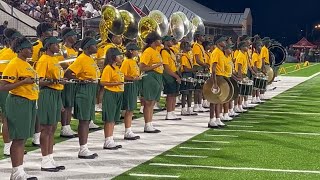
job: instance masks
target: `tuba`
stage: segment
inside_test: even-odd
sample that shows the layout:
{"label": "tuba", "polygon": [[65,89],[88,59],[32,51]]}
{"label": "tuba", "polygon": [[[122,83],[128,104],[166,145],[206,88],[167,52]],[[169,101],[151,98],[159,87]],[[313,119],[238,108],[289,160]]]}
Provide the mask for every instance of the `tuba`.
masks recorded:
{"label": "tuba", "polygon": [[185,28],[183,20],[177,11],[170,16],[170,23],[169,34],[170,34],[178,41],[180,41],[185,35]]}
{"label": "tuba", "polygon": [[160,36],[162,37],[168,34],[169,26],[168,20],[167,18],[161,11],[157,10],[154,10],[150,12],[148,16],[156,21],[159,27],[160,31]]}
{"label": "tuba", "polygon": [[269,54],[271,66],[278,66],[282,65],[285,61],[286,59],[287,53],[284,47],[280,45],[276,45],[274,44],[269,47]]}
{"label": "tuba", "polygon": [[195,27],[195,31],[199,31],[203,33],[205,33],[205,28],[204,24],[202,20],[199,16],[195,16],[192,20],[192,23]]}
{"label": "tuba", "polygon": [[126,10],[119,10],[121,16],[124,22],[124,31],[123,35],[126,39],[133,40],[137,37],[138,33],[138,26],[133,15],[128,11]]}
{"label": "tuba", "polygon": [[157,32],[160,36],[161,34],[161,32],[157,22],[152,18],[147,16],[142,18],[141,18],[138,25],[138,31],[139,37],[138,41],[142,42],[142,44],[145,43],[146,38],[149,34],[153,32]]}

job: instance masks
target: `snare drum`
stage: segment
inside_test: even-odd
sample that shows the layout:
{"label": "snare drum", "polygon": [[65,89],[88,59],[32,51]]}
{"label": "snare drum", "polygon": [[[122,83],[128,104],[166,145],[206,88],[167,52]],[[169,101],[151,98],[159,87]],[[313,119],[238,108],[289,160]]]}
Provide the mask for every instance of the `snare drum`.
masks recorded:
{"label": "snare drum", "polygon": [[253,78],[253,85],[254,89],[262,90],[266,90],[268,82],[268,77],[266,76],[257,76]]}
{"label": "snare drum", "polygon": [[204,73],[203,76],[203,80],[206,81],[211,77],[211,73]]}
{"label": "snare drum", "polygon": [[181,79],[180,90],[181,92],[186,91],[190,91],[194,90],[195,87],[194,84],[196,80],[194,78],[190,77],[186,77]]}
{"label": "snare drum", "polygon": [[252,95],[253,87],[253,82],[254,81],[250,80],[246,82],[240,81],[242,82],[238,82],[239,88],[239,95],[242,96],[248,96]]}
{"label": "snare drum", "polygon": [[205,82],[205,74],[201,72],[197,72],[195,75],[195,79],[194,86],[196,90],[198,90],[202,89],[203,86]]}

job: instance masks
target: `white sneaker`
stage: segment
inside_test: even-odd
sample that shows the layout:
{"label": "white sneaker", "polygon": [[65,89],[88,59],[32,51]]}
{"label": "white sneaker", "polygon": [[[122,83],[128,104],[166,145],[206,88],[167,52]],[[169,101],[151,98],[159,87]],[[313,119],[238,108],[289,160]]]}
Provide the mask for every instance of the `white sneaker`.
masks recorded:
{"label": "white sneaker", "polygon": [[92,129],[100,129],[100,126],[96,125],[91,119],[89,126],[90,131]]}
{"label": "white sneaker", "polygon": [[262,101],[258,96],[257,98],[257,102],[260,103],[264,103],[266,101]]}
{"label": "white sneaker", "polygon": [[211,110],[205,109],[204,106],[203,108],[201,104],[199,107],[200,112],[207,112]]}
{"label": "white sneaker", "polygon": [[218,124],[216,122],[216,118],[214,118],[210,119],[210,121],[208,123],[208,127],[211,128],[219,128]]}
{"label": "white sneaker", "polygon": [[43,157],[42,156],[41,167],[41,171],[53,172],[57,172],[61,169],[56,168],[56,167],[53,163],[52,158],[51,160],[50,155],[48,155]]}
{"label": "white sneaker", "polygon": [[218,126],[222,127],[227,126],[222,122],[221,122],[220,118],[216,118],[216,121],[215,121]]}
{"label": "white sneaker", "polygon": [[12,140],[10,143],[4,143],[3,155],[4,154],[6,156],[10,156],[10,149],[12,144]]}
{"label": "white sneaker", "polygon": [[42,133],[38,132],[40,133],[34,133],[32,141],[32,144],[35,146],[39,146],[40,148],[40,134]]}
{"label": "white sneaker", "polygon": [[53,157],[53,154],[51,154],[49,155],[53,165],[60,170],[65,170],[65,166],[58,165],[55,161]]}
{"label": "white sneaker", "polygon": [[144,128],[144,132],[147,133],[160,133],[161,131],[153,127],[152,123],[148,123],[150,124],[146,123]]}
{"label": "white sneaker", "polygon": [[131,131],[128,132],[124,134],[124,139],[127,140],[135,140],[140,139],[140,136],[139,136],[135,134]]}
{"label": "white sneaker", "polygon": [[176,104],[181,104],[181,96],[177,96],[176,99]]}
{"label": "white sneaker", "polygon": [[242,110],[238,107],[240,106],[235,106],[234,111],[236,113],[242,113]]}
{"label": "white sneaker", "polygon": [[144,114],[143,113],[144,106],[141,106],[140,109],[139,113],[140,111],[140,114]]}
{"label": "white sneaker", "polygon": [[66,125],[68,126],[62,126],[61,128],[60,137],[70,138],[74,138],[76,133],[71,129],[70,125]]}
{"label": "white sneaker", "polygon": [[198,114],[192,111],[194,110],[190,107],[189,106],[187,111],[190,116],[194,116],[198,115]]}
{"label": "white sneaker", "polygon": [[247,110],[242,107],[244,106],[239,106],[240,111],[243,112],[247,112]]}
{"label": "white sneaker", "polygon": [[231,121],[233,118],[230,117],[228,113],[225,113],[223,117],[224,118],[220,120],[227,121]]}
{"label": "white sneaker", "polygon": [[190,115],[186,107],[184,108],[182,108],[181,111],[181,115],[184,116],[189,116]]}
{"label": "white sneaker", "polygon": [[90,151],[87,147],[87,145],[83,145],[86,146],[82,148],[81,146],[78,154],[78,158],[83,159],[94,159],[99,156],[97,154]]}
{"label": "white sneaker", "polygon": [[36,178],[35,176],[31,176],[26,173],[22,168],[21,170],[15,171],[17,172],[12,172],[10,178],[10,180],[28,180],[30,178],[31,180],[31,178],[35,179]]}
{"label": "white sneaker", "polygon": [[251,103],[253,104],[257,104],[258,102],[256,97],[253,97]]}
{"label": "white sneaker", "polygon": [[162,109],[159,102],[158,102],[154,105],[153,109],[156,110],[161,110]]}
{"label": "white sneaker", "polygon": [[96,104],[95,107],[95,111],[98,112],[102,112],[102,103],[98,103],[100,104]]}
{"label": "white sneaker", "polygon": [[103,148],[103,149],[116,150],[123,147],[121,146],[123,145],[120,145],[116,144],[114,140],[112,139],[113,140],[109,140],[105,141]]}
{"label": "white sneaker", "polygon": [[194,104],[193,111],[194,112],[200,112],[200,109],[198,104]]}
{"label": "white sneaker", "polygon": [[176,119],[173,113],[175,112],[167,112],[167,114],[165,120],[175,120]]}
{"label": "white sneaker", "polygon": [[210,103],[206,100],[204,100],[202,104],[202,107],[205,108],[210,108]]}

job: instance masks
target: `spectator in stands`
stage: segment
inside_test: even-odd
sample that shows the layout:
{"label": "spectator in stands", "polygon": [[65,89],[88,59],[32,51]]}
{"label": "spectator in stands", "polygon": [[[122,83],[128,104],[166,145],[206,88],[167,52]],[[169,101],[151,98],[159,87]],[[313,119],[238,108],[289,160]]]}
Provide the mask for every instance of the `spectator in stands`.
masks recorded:
{"label": "spectator in stands", "polygon": [[0,42],[3,46],[4,43],[3,41],[4,39],[4,31],[7,27],[8,25],[8,21],[3,21],[5,22],[1,25],[0,26]]}

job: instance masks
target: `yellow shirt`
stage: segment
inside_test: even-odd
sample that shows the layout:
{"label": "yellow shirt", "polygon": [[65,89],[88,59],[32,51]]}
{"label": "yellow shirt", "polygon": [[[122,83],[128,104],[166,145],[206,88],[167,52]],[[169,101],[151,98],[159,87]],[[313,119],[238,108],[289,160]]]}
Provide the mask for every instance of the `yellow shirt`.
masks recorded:
{"label": "yellow shirt", "polygon": [[192,50],[194,57],[194,65],[198,65],[199,67],[199,65],[196,61],[195,55],[199,55],[200,60],[203,64],[204,63],[206,62],[205,57],[205,51],[202,45],[197,43],[196,41],[193,45]]}
{"label": "yellow shirt", "polygon": [[[3,76],[8,76],[16,78],[13,80],[4,80],[10,83],[14,83],[19,81],[21,80],[17,80],[21,77],[27,77],[36,78],[37,75],[36,72],[31,65],[27,62],[17,57],[13,59],[9,62],[3,73]],[[11,94],[19,96],[24,97],[30,100],[37,100],[38,98],[39,90],[38,86],[34,83],[32,84],[25,84],[14,89],[9,92]]]}
{"label": "yellow shirt", "polygon": [[1,53],[7,50],[8,49],[10,49],[8,47],[4,47],[4,48],[0,50],[0,56],[1,54]]}
{"label": "yellow shirt", "polygon": [[110,48],[116,48],[116,46],[112,43],[108,43],[104,48],[104,52],[103,56],[104,58],[107,52]]}
{"label": "yellow shirt", "polygon": [[248,58],[246,54],[241,52],[242,51],[239,51],[238,56],[236,58],[235,67],[235,71],[238,72],[239,63],[240,64],[242,65],[242,70],[241,68],[242,74],[245,74],[246,76],[248,69]]}
{"label": "yellow shirt", "polygon": [[[193,64],[192,57],[189,53],[183,53],[181,57],[181,63],[182,67],[184,66],[189,69],[192,69],[193,68]],[[183,72],[183,67],[181,71]]]}
{"label": "yellow shirt", "polygon": [[[10,48],[9,48],[4,51],[3,52],[0,56],[0,60],[11,60],[16,57],[17,57],[17,54],[13,52],[14,51]],[[0,64],[0,72],[1,74],[4,70],[6,68],[7,64]]]}
{"label": "yellow shirt", "polygon": [[[101,81],[104,82],[124,82],[124,75],[120,70],[118,66],[113,67],[109,65],[107,65],[104,69],[101,77]],[[110,91],[115,92],[123,92],[124,90],[124,85],[122,84],[123,85],[111,86],[104,86],[104,88]]]}
{"label": "yellow shirt", "polygon": [[235,50],[234,52],[234,56],[233,56],[236,60],[237,55],[238,57],[239,51],[240,50]]}
{"label": "yellow shirt", "polygon": [[[142,63],[148,66],[151,66],[158,63],[162,62],[162,58],[159,52],[158,51],[153,49],[153,48],[150,47],[146,49],[142,54],[140,59],[140,63]],[[161,74],[163,73],[163,66],[161,66],[156,68],[153,70]]]}
{"label": "yellow shirt", "polygon": [[[55,57],[50,56],[45,54],[41,56],[36,65],[36,70],[38,74],[39,78],[43,78],[52,79],[58,80],[64,77],[64,72],[62,68],[59,63],[58,59]],[[47,86],[49,87],[56,90],[63,90],[64,86],[65,85],[59,84],[52,84]]]}
{"label": "yellow shirt", "polygon": [[265,62],[266,64],[270,64],[269,57],[269,51],[267,47],[265,46],[263,46],[261,50],[260,57],[261,55],[261,59],[264,59],[265,57]]}
{"label": "yellow shirt", "polygon": [[126,76],[134,78],[140,76],[140,70],[136,60],[132,59],[128,59],[126,58],[122,63],[121,67],[120,69],[122,73],[123,73],[125,77]]}
{"label": "yellow shirt", "polygon": [[41,56],[42,55],[39,55],[40,50],[43,46],[42,42],[39,40],[35,41],[39,43],[35,46],[33,46],[33,53],[32,58],[33,62],[34,62],[38,61]]}
{"label": "yellow shirt", "polygon": [[207,64],[210,64],[210,53],[209,52],[205,52],[205,61],[206,59],[205,63]]}
{"label": "yellow shirt", "polygon": [[104,53],[104,48],[103,47],[99,47],[96,54],[96,58],[98,58],[99,59],[104,57],[106,55],[102,53]]}
{"label": "yellow shirt", "polygon": [[211,55],[210,60],[210,68],[212,73],[212,65],[215,63],[217,63],[216,68],[216,75],[224,76],[225,74],[225,56],[222,50],[218,48],[215,48]]}
{"label": "yellow shirt", "polygon": [[161,52],[161,54],[163,62],[164,65],[168,65],[170,69],[172,72],[176,72],[177,71],[176,62],[176,58],[174,53],[170,50],[169,49],[170,53],[169,55],[169,53],[166,49],[162,49]]}
{"label": "yellow shirt", "polygon": [[257,68],[260,69],[262,68],[262,59],[261,59],[259,54],[255,52],[254,54],[253,52],[252,59],[252,65],[250,66],[254,67],[257,62]]}
{"label": "yellow shirt", "polygon": [[97,80],[100,76],[101,73],[100,72],[99,68],[96,63],[91,57],[86,55],[83,52],[82,54],[77,57],[77,59],[67,68],[69,69],[74,73],[75,73],[77,78],[81,80],[89,80],[87,79]]}
{"label": "yellow shirt", "polygon": [[174,52],[175,54],[180,53],[180,42],[178,43],[177,44],[172,46],[171,48]]}
{"label": "yellow shirt", "polygon": [[230,77],[232,76],[233,68],[233,64],[232,57],[230,54],[229,56],[225,56],[225,75],[226,77]]}
{"label": "yellow shirt", "polygon": [[63,47],[65,48],[67,52],[67,56],[70,57],[77,57],[78,53],[74,48],[70,48],[65,46]]}

